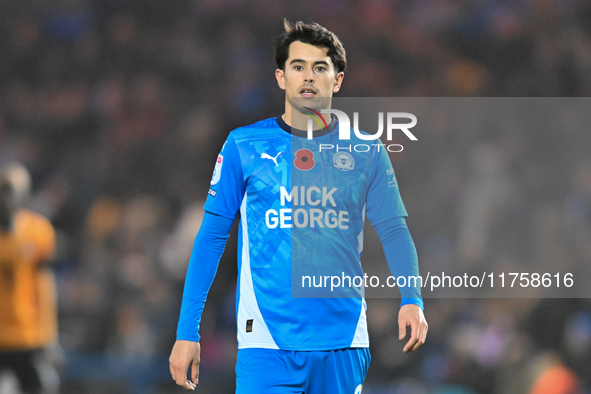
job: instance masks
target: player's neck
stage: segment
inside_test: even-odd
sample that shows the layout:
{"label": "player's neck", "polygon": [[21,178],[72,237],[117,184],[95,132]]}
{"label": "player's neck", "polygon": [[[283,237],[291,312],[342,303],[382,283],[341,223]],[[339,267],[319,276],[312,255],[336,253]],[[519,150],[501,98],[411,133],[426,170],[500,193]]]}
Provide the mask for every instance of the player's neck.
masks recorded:
{"label": "player's neck", "polygon": [[[282,116],[283,121],[290,127],[300,130],[308,130],[308,120],[311,119],[309,115],[304,114],[294,109],[286,101],[285,112]],[[321,116],[327,124],[330,124],[331,120],[330,114],[322,114]],[[314,131],[321,129],[320,125],[316,122],[312,122],[312,126]],[[330,107],[326,108],[330,110]]]}

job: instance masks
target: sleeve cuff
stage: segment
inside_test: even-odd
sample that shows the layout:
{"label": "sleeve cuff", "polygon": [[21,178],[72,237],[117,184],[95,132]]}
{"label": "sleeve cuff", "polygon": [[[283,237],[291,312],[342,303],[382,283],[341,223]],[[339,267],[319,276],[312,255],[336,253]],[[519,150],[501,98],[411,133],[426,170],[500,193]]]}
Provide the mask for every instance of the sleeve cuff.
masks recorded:
{"label": "sleeve cuff", "polygon": [[401,301],[401,307],[408,304],[412,304],[417,305],[423,310],[424,310],[423,298],[402,298]]}

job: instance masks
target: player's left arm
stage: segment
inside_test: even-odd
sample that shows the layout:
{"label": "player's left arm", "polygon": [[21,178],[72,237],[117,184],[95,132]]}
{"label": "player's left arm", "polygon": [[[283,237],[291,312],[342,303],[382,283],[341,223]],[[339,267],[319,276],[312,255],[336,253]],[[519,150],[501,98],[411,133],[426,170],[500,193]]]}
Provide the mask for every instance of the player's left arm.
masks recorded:
{"label": "player's left arm", "polygon": [[[406,336],[407,327],[411,327],[411,337],[404,347],[404,352],[414,351],[425,342],[428,327],[423,312],[423,301],[421,295],[417,251],[405,220],[408,215],[400,195],[399,186],[391,162],[385,149],[377,150],[372,160],[370,169],[371,173],[366,204],[368,218],[376,230],[381,240],[386,258],[392,275],[397,278],[401,276],[407,278],[407,286],[399,288],[402,298],[398,319],[399,327],[399,339],[403,340]],[[414,286],[409,285],[412,281],[408,278],[414,278]]]}
{"label": "player's left arm", "polygon": [[[416,249],[404,217],[382,221],[374,226],[381,240],[391,273],[396,278],[402,276],[406,278],[419,277],[418,260]],[[398,315],[399,333],[399,339],[403,340],[406,336],[407,327],[411,327],[411,335],[403,350],[405,352],[414,351],[425,343],[428,327],[423,311],[423,303],[420,290],[420,281],[413,281],[414,285],[410,285],[411,280],[407,279],[407,287],[399,287],[402,297],[401,307]]]}

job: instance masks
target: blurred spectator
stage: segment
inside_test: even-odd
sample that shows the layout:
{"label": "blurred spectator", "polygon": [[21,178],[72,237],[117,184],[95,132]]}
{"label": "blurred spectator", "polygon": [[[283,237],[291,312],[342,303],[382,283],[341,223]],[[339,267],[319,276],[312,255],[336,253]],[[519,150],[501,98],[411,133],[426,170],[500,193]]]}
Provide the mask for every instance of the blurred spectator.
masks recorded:
{"label": "blurred spectator", "polygon": [[31,179],[27,170],[21,164],[11,164],[0,170],[0,372],[11,371],[17,378],[22,392],[28,394],[57,393],[59,380],[52,352],[57,345],[57,313],[55,284],[52,274],[46,264],[55,251],[55,235],[53,227],[45,217],[23,208],[31,189]]}

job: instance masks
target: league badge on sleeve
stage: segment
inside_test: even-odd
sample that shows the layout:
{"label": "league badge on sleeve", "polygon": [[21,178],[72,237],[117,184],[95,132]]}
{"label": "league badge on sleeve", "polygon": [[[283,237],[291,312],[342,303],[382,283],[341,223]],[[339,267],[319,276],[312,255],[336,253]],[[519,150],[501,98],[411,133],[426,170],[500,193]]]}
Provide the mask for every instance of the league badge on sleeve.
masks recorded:
{"label": "league badge on sleeve", "polygon": [[221,175],[222,166],[223,162],[223,157],[220,153],[217,158],[216,162],[211,182],[210,184],[213,185],[217,184],[219,182]]}

